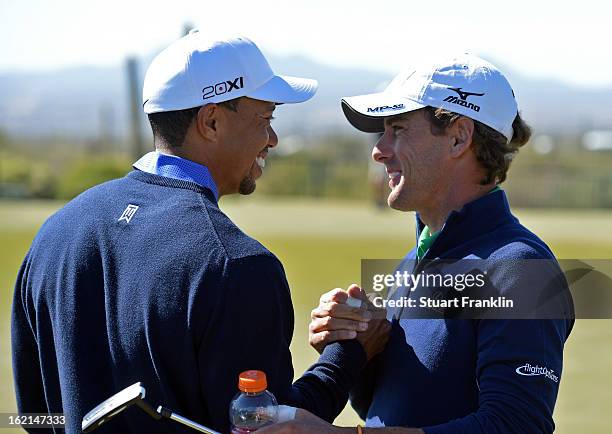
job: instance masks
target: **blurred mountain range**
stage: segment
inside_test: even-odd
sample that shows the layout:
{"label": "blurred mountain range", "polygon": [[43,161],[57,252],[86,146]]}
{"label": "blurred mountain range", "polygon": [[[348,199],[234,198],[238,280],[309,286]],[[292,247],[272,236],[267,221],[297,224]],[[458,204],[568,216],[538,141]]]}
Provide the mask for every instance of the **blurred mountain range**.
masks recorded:
{"label": "blurred mountain range", "polygon": [[[129,115],[127,75],[125,64],[112,67],[78,67],[46,72],[0,72],[0,128],[13,137],[39,139],[109,140],[124,141],[129,137]],[[347,68],[325,65],[300,56],[269,56],[270,63],[274,70],[284,74],[318,78],[320,86],[317,95],[307,104],[287,105],[278,107],[274,124],[280,134],[300,134],[310,136],[325,134],[357,134],[345,121],[340,109],[339,99],[343,96],[373,92],[381,89],[392,78],[390,74],[378,72],[381,68],[373,64],[371,69]],[[531,78],[517,73],[498,63],[513,85],[524,118],[540,133],[575,134],[588,130],[612,128],[612,87],[603,88],[579,87],[551,79]],[[142,78],[152,56],[140,60],[139,73]],[[143,114],[142,121],[143,131],[149,131]]]}

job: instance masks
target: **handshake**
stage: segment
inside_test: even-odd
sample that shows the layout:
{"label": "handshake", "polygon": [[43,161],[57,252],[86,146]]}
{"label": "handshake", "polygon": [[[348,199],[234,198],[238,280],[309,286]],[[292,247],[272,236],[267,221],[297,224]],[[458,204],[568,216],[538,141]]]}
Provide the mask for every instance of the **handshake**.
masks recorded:
{"label": "handshake", "polygon": [[[320,354],[327,344],[337,341],[351,339],[357,339],[363,347],[368,361],[383,350],[388,342],[391,325],[386,318],[386,311],[373,305],[368,299],[364,291],[359,286],[352,284],[346,291],[339,288],[334,289],[322,295],[318,306],[311,313],[311,322],[309,328],[309,342]],[[330,424],[307,411],[302,409],[297,409],[294,420],[269,426],[257,431],[266,434],[351,434],[367,431],[351,427],[340,427]],[[407,434],[423,434],[422,430],[415,428],[395,428],[378,429],[382,434],[388,432]]]}
{"label": "handshake", "polygon": [[332,342],[356,338],[364,348],[368,361],[383,350],[387,343],[391,326],[387,319],[385,310],[374,306],[368,299],[364,291],[355,284],[351,284],[346,291],[340,288],[334,289],[322,295],[318,306],[311,313],[311,322],[309,326],[309,342],[311,346],[321,353],[326,345]]}

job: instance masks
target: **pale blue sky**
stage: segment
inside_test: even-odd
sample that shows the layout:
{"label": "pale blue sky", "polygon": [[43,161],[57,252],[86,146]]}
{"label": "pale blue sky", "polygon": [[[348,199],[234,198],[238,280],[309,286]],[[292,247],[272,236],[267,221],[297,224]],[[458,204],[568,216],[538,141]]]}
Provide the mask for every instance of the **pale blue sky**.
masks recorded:
{"label": "pale blue sky", "polygon": [[2,43],[0,70],[44,70],[81,65],[108,65],[121,63],[128,54],[145,55],[164,46],[179,36],[184,23],[189,22],[202,30],[236,32],[249,36],[267,52],[301,54],[328,64],[359,66],[396,73],[410,56],[421,56],[433,50],[468,50],[502,62],[519,72],[533,76],[558,78],[566,82],[592,86],[603,85],[612,86],[612,24],[612,7],[608,2],[591,0],[557,1],[525,0],[503,1],[482,0],[466,1],[438,0],[425,3],[407,0],[352,1],[338,0],[317,0],[253,1],[231,0],[213,2],[200,0],[147,1],[141,0],[0,0],[0,36]]}

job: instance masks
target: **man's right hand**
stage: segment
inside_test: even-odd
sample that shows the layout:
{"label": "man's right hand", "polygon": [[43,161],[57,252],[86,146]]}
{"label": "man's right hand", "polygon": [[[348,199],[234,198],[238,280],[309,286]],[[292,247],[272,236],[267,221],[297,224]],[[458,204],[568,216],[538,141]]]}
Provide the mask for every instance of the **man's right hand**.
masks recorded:
{"label": "man's right hand", "polygon": [[[320,354],[326,345],[336,341],[355,338],[361,343],[369,360],[385,348],[390,330],[390,323],[385,319],[384,310],[374,307],[367,298],[365,292],[354,283],[345,291],[338,288],[321,295],[319,306],[311,312],[311,322],[309,328],[309,342]],[[361,300],[361,307],[354,307],[347,304],[349,296]]]}

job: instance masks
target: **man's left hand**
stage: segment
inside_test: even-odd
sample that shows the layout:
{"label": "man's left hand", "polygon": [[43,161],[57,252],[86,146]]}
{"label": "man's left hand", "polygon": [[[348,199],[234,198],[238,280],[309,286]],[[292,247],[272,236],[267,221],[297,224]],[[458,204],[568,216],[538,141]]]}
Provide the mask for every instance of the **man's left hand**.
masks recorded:
{"label": "man's left hand", "polygon": [[[364,291],[357,284],[351,284],[347,291],[337,288],[321,296],[319,306],[312,311],[311,316],[312,320],[309,326],[309,342],[320,354],[327,344],[339,340],[356,338],[364,348],[368,361],[379,352],[383,351],[389,338],[389,334],[391,327],[390,323],[386,320],[386,313],[384,309],[376,308],[368,299]],[[352,307],[347,304],[349,296],[361,300],[362,307]]]}

